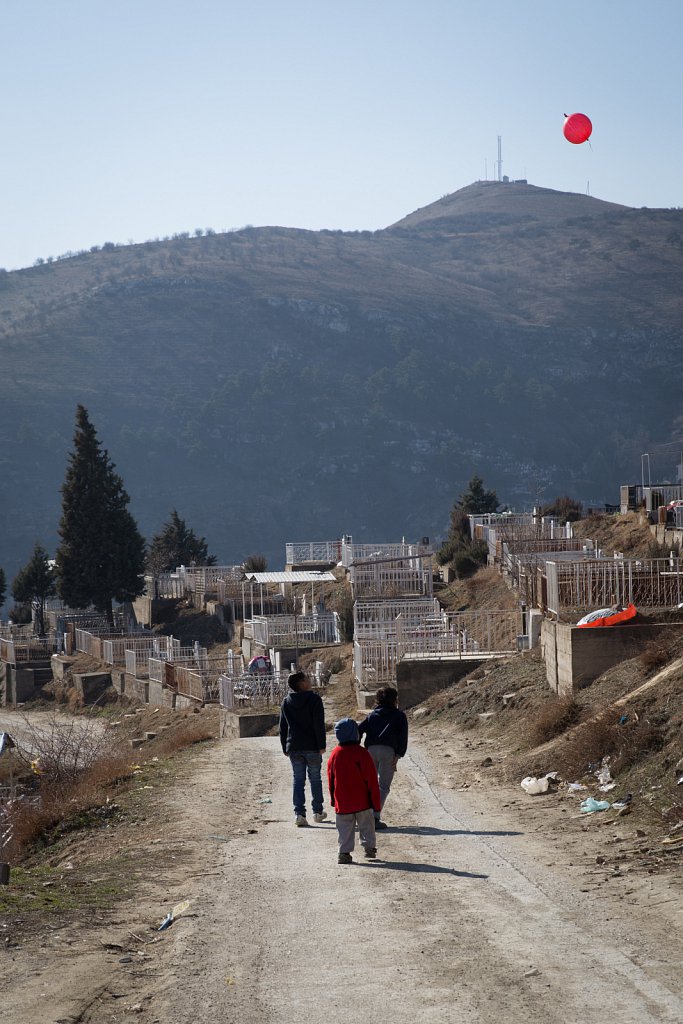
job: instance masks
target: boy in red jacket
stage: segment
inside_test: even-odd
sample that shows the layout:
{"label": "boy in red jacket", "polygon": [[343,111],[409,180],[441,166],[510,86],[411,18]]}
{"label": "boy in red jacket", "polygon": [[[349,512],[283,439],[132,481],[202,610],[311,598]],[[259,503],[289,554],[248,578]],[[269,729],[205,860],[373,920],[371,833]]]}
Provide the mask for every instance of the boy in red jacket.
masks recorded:
{"label": "boy in red jacket", "polygon": [[335,724],[335,734],[339,745],[334,748],[327,763],[327,770],[330,798],[335,809],[339,843],[338,864],[352,864],[351,852],[354,848],[355,836],[355,826],[358,825],[360,840],[367,858],[372,859],[376,858],[375,815],[379,815],[381,805],[377,771],[371,756],[360,744],[359,730],[356,722],[349,718],[344,718]]}

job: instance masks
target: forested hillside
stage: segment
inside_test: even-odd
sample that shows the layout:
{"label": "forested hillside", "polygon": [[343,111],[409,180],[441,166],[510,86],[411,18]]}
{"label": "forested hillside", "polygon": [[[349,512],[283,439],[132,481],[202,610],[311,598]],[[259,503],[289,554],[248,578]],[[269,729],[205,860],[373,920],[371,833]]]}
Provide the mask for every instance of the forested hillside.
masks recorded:
{"label": "forested hillside", "polygon": [[54,547],[60,494],[77,404],[83,403],[124,480],[139,527],[150,538],[174,507],[204,536],[220,561],[242,560],[249,552],[264,551],[273,565],[283,562],[285,540],[328,539],[347,532],[367,541],[443,534],[453,498],[476,470],[506,503],[519,506],[566,491],[585,500],[616,500],[618,484],[639,475],[640,453],[674,436],[681,409],[683,211],[634,209],[523,184],[481,182],[444,198],[384,231],[349,233],[264,227],[101,249],[0,276],[0,344],[2,353],[0,563],[10,576],[26,559],[35,541]]}

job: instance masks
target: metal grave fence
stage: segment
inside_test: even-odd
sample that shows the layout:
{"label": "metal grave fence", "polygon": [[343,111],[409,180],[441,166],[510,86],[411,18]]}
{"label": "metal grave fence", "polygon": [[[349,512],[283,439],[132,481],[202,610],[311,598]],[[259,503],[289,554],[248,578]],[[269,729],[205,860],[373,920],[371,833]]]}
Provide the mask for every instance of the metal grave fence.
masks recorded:
{"label": "metal grave fence", "polygon": [[311,614],[298,615],[253,616],[245,625],[245,635],[247,635],[247,624],[253,640],[263,646],[294,646],[306,644],[341,644],[341,633],[339,615],[335,612],[315,612]]}
{"label": "metal grave fence", "polygon": [[349,572],[354,600],[360,600],[366,598],[433,597],[433,579],[431,556],[423,558],[385,559],[357,562],[351,566]]}
{"label": "metal grave fence", "polygon": [[640,608],[676,608],[683,602],[683,566],[680,558],[673,555],[667,559],[627,559],[621,558],[580,561],[545,562],[547,585],[547,610],[559,619],[564,615],[572,617],[595,609],[632,603]]}
{"label": "metal grave fence", "polygon": [[371,690],[378,686],[396,683],[396,673],[398,664],[404,656],[419,657],[470,658],[477,655],[504,655],[518,651],[517,640],[521,627],[520,613],[513,610],[490,610],[452,613],[445,613],[439,621],[426,621],[416,627],[411,626],[400,628],[394,636],[358,639],[354,640],[354,675],[362,689]]}
{"label": "metal grave fence", "polygon": [[396,620],[400,617],[404,626],[417,626],[430,617],[440,618],[441,610],[437,599],[428,597],[401,598],[382,600],[357,600],[354,604],[354,636],[359,639],[376,638],[395,633],[399,627]]}
{"label": "metal grave fence", "polygon": [[431,555],[432,549],[429,544],[414,544],[403,541],[398,543],[368,544],[361,544],[355,543],[348,537],[344,537],[342,541],[341,562],[346,568],[350,568],[353,563],[370,559],[405,559]]}
{"label": "metal grave fence", "polygon": [[342,560],[342,540],[310,542],[286,542],[286,565],[325,564],[336,564]]}
{"label": "metal grave fence", "polygon": [[172,662],[179,654],[181,647],[180,640],[170,636],[156,635],[152,637],[147,636],[143,638],[135,640],[133,644],[127,643],[125,651],[125,659],[126,673],[137,678],[144,678],[148,676],[150,657],[156,657]]}

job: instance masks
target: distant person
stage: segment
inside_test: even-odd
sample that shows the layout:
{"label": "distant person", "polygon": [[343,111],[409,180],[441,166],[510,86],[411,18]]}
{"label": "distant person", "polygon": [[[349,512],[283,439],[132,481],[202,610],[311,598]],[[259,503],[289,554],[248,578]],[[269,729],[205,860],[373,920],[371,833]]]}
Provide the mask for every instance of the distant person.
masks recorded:
{"label": "distant person", "polygon": [[335,733],[338,743],[328,758],[327,770],[330,798],[336,813],[336,825],[338,833],[338,864],[349,864],[353,862],[352,853],[355,842],[355,828],[358,827],[360,842],[368,859],[376,859],[375,815],[380,812],[380,794],[376,770],[370,754],[361,747],[357,723],[347,716],[335,724]]}
{"label": "distant person", "polygon": [[323,702],[319,694],[313,692],[311,680],[305,672],[297,671],[289,674],[288,683],[290,692],[281,704],[279,731],[283,753],[290,758],[293,774],[293,801],[296,827],[306,827],[308,823],[306,814],[305,791],[306,775],[310,783],[314,821],[323,822],[327,816],[323,808],[323,793],[321,773],[322,758],[326,745],[326,739]]}
{"label": "distant person", "polygon": [[[365,745],[375,765],[378,776],[382,810],[390,790],[399,759],[406,754],[408,739],[408,722],[405,713],[398,708],[398,691],[392,687],[384,687],[377,690],[375,697],[375,707],[359,726],[360,735],[365,737]],[[388,827],[381,819],[381,812],[376,812],[375,828],[380,830]]]}

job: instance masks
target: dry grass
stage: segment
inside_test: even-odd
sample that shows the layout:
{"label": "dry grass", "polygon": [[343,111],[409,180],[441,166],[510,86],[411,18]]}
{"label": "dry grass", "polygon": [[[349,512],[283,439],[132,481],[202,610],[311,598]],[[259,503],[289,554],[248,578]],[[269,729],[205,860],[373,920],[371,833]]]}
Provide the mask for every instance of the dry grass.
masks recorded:
{"label": "dry grass", "polygon": [[566,742],[558,744],[554,751],[553,763],[566,778],[579,776],[587,771],[589,765],[598,763],[606,756],[610,756],[612,770],[615,775],[628,769],[646,755],[661,749],[663,742],[662,731],[646,719],[629,720],[621,724],[619,715],[612,709],[608,708],[600,714],[579,725],[565,738]]}
{"label": "dry grass", "polygon": [[109,752],[100,760],[95,760],[79,777],[42,780],[35,794],[27,794],[11,806],[4,823],[5,841],[4,858],[12,862],[20,861],[28,850],[56,830],[61,833],[89,825],[108,817],[115,807],[110,797],[118,783],[132,775],[129,753],[122,749],[116,754]]}
{"label": "dry grass", "polygon": [[166,730],[154,740],[154,751],[156,755],[163,757],[169,757],[195,744],[217,738],[217,727],[215,722],[193,717],[184,719],[175,727]]}
{"label": "dry grass", "polygon": [[655,640],[648,645],[638,657],[638,661],[641,667],[646,674],[652,674],[658,671],[671,661],[673,654],[669,645]]}
{"label": "dry grass", "polygon": [[582,706],[573,696],[553,698],[540,708],[529,725],[528,740],[532,747],[538,746],[553,739],[578,722],[582,711]]}

